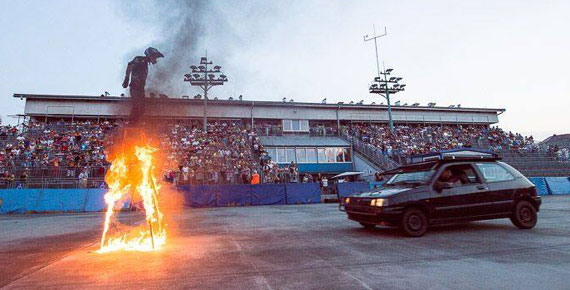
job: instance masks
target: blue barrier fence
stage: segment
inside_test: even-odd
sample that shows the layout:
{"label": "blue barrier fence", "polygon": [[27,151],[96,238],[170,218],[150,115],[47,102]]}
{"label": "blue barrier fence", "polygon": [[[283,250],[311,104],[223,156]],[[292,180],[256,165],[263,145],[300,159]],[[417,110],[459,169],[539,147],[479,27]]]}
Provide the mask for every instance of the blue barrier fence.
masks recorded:
{"label": "blue barrier fence", "polygon": [[527,178],[536,186],[538,196],[539,195],[546,195],[550,194],[550,193],[547,186],[546,181],[544,177],[529,177],[531,178]]}
{"label": "blue barrier fence", "polygon": [[346,197],[356,193],[362,192],[370,189],[369,187],[369,183],[367,182],[346,182],[344,183],[339,183],[337,184],[337,188],[338,196],[341,197]]}
{"label": "blue barrier fence", "polygon": [[[89,212],[102,211],[106,209],[106,204],[104,200],[104,195],[107,190],[101,189],[9,189],[7,190],[0,190],[0,214],[13,213],[40,212]],[[129,200],[125,200],[123,204],[123,208],[128,208],[130,204]]]}
{"label": "blue barrier fence", "polygon": [[[203,185],[179,187],[179,191],[184,194],[185,205],[193,207],[220,207],[258,205],[299,204],[320,203],[321,192],[318,183],[302,183],[300,184],[270,184],[248,185]],[[105,189],[8,189],[0,191],[0,214],[35,212],[91,212],[102,211],[106,209],[104,199]],[[532,177],[528,179],[535,184],[539,195],[547,195],[570,194],[570,179],[565,177]],[[339,197],[344,197],[380,186],[383,183],[353,182],[336,184]],[[127,209],[130,205],[130,200],[125,200],[122,207]]]}
{"label": "blue barrier fence", "polygon": [[569,178],[565,177],[547,177],[545,178],[549,193],[555,195],[566,194],[570,194],[570,182]]}
{"label": "blue barrier fence", "polygon": [[178,188],[184,195],[185,205],[193,207],[213,207],[257,205],[303,204],[316,203],[320,203],[320,189],[318,183],[302,183],[300,184],[269,184],[247,185],[230,185],[210,186],[206,185],[198,186],[184,186]]}

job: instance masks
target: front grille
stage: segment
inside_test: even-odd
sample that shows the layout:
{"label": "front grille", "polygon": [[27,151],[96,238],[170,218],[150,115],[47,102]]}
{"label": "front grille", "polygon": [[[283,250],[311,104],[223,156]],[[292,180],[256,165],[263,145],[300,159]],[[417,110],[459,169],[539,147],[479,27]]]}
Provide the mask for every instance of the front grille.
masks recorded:
{"label": "front grille", "polygon": [[375,208],[368,206],[363,206],[353,205],[351,202],[351,205],[346,205],[345,207],[346,211],[357,212],[372,214],[376,213],[375,212]]}
{"label": "front grille", "polygon": [[360,222],[369,222],[373,223],[377,222],[377,220],[376,216],[360,214],[356,213],[349,213],[349,218],[356,220]]}
{"label": "front grille", "polygon": [[355,201],[355,205],[364,206],[369,206],[371,202],[371,200],[369,199],[356,199]]}

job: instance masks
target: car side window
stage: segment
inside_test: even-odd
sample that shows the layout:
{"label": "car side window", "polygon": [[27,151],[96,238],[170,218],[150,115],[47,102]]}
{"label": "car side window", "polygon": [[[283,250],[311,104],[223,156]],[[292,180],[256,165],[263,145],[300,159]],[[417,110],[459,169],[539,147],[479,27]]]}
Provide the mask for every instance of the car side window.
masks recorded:
{"label": "car side window", "polygon": [[498,164],[492,163],[476,163],[475,166],[479,169],[483,176],[489,183],[505,181],[514,180],[515,178],[509,171]]}
{"label": "car side window", "polygon": [[481,183],[477,176],[472,166],[468,165],[453,165],[445,168],[441,173],[436,183],[442,184],[443,183],[447,184],[453,187],[468,185],[472,184]]}

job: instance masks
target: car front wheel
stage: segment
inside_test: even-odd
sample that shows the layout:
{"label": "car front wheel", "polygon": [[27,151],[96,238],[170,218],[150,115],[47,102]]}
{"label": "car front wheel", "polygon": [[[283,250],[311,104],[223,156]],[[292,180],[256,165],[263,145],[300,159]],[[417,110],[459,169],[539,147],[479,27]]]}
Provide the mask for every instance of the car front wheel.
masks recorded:
{"label": "car front wheel", "polygon": [[428,224],[428,220],[424,212],[416,208],[412,208],[405,211],[402,217],[401,225],[401,229],[403,230],[406,235],[413,237],[420,237],[424,235],[427,230]]}
{"label": "car front wheel", "polygon": [[527,201],[519,201],[516,205],[510,219],[514,225],[521,229],[530,229],[534,227],[537,222],[537,215],[536,210],[532,204]]}

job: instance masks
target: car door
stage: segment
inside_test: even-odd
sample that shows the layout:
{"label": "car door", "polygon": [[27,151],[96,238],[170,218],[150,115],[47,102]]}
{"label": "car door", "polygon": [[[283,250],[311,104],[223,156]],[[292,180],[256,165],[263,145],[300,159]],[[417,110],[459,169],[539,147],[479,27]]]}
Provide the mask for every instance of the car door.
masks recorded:
{"label": "car door", "polygon": [[512,212],[513,198],[515,189],[512,183],[516,178],[506,169],[499,164],[494,162],[481,162],[474,164],[480,174],[483,178],[485,184],[489,189],[481,199],[485,204],[479,210],[480,214],[488,215]]}
{"label": "car door", "polygon": [[439,192],[434,188],[433,198],[430,201],[434,212],[433,214],[434,218],[442,220],[455,220],[472,217],[477,214],[476,208],[482,193],[487,192],[488,188],[484,185],[474,169],[470,164],[453,164],[441,168],[436,179],[438,180],[445,169],[456,172],[463,172],[467,180],[452,188],[443,189]]}

